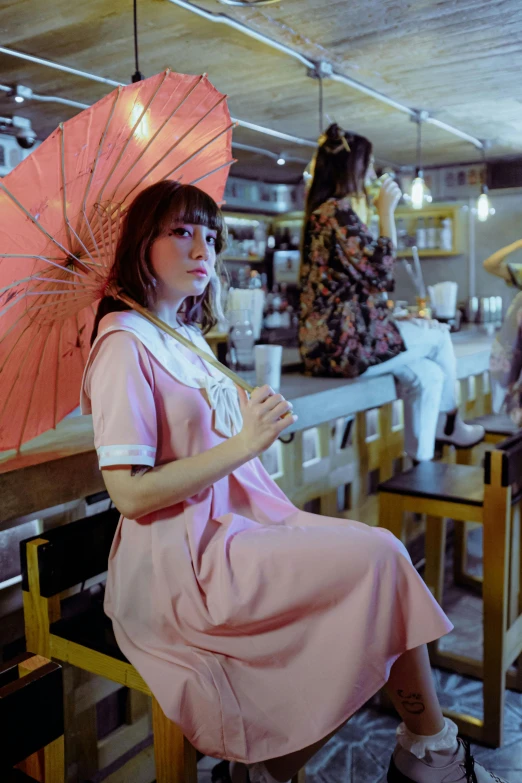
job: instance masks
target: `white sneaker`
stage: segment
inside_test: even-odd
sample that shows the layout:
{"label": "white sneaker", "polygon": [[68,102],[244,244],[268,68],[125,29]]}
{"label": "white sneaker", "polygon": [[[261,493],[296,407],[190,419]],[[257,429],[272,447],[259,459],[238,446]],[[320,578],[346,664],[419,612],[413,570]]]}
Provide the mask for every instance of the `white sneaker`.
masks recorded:
{"label": "white sneaker", "polygon": [[458,413],[440,413],[438,419],[436,433],[436,440],[445,443],[453,445],[458,448],[470,448],[478,444],[484,439],[485,433],[484,427],[480,425],[466,424],[460,417]]}
{"label": "white sneaker", "polygon": [[[428,763],[427,759],[418,759],[398,744],[391,759],[387,777],[388,783],[508,783],[506,781],[489,772],[475,760],[470,751],[469,743],[458,737],[459,749],[449,763],[442,766],[435,766]],[[439,762],[441,754],[432,754],[437,757]]]}

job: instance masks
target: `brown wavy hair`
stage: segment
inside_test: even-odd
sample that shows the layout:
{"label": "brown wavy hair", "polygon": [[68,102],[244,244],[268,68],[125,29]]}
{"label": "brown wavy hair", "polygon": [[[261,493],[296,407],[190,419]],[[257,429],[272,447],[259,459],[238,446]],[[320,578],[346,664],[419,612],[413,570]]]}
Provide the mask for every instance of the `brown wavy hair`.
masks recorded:
{"label": "brown wavy hair", "polygon": [[[214,272],[203,294],[185,299],[180,312],[185,323],[198,325],[205,334],[216,324],[221,312],[221,276],[225,272],[220,256],[226,245],[226,226],[222,213],[215,201],[200,188],[165,179],[141,191],[131,204],[124,216],[109,281],[114,284],[143,307],[149,307],[155,302],[155,279],[150,257],[150,249],[155,240],[175,221],[182,223],[203,225],[217,232],[216,245],[216,264]],[[100,321],[107,313],[130,310],[127,305],[111,296],[105,296],[100,301],[94,323],[91,339],[91,345],[96,338]]]}
{"label": "brown wavy hair", "polygon": [[366,194],[364,181],[370,163],[372,152],[372,144],[367,138],[344,130],[336,124],[331,124],[320,139],[315,159],[313,179],[308,193],[306,207],[306,219],[310,216],[319,206],[330,198],[343,198],[347,196],[362,196]]}

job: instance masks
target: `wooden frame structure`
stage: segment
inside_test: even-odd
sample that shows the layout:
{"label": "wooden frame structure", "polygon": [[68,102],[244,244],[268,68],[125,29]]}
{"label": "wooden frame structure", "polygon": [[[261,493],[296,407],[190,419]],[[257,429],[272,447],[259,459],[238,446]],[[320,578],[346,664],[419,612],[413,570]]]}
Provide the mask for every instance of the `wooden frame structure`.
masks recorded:
{"label": "wooden frame structure", "polygon": [[484,639],[484,652],[482,661],[439,651],[437,643],[431,646],[432,663],[436,666],[483,679],[484,715],[482,720],[467,714],[446,712],[457,724],[462,732],[473,739],[494,747],[502,745],[506,679],[510,688],[522,691],[522,666],[518,665],[516,673],[508,671],[522,653],[522,594],[520,590],[521,559],[519,521],[516,506],[520,498],[518,483],[522,470],[522,435],[518,435],[487,454],[484,472],[479,467],[433,463],[423,463],[408,473],[382,484],[379,499],[379,523],[403,540],[405,511],[427,514],[425,580],[437,601],[442,602],[446,527],[446,518],[464,522],[474,522],[483,525],[484,547],[483,563]]}

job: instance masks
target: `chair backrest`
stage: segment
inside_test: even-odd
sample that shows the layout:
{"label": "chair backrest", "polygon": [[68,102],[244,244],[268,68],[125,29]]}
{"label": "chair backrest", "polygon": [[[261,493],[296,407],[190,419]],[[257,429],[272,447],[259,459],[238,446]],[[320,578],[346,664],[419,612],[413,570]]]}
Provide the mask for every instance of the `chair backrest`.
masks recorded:
{"label": "chair backrest", "polygon": [[493,461],[498,458],[498,452],[501,453],[500,485],[504,487],[512,486],[512,502],[518,501],[522,494],[522,431],[519,432],[496,445],[495,450],[486,452],[485,459],[485,484],[491,484],[492,480],[492,469]]}
{"label": "chair backrest", "polygon": [[19,665],[33,657],[33,653],[25,653],[0,666],[0,769],[7,769],[20,762],[63,735],[64,729],[63,688],[62,667],[55,663],[49,662],[20,677]]}
{"label": "chair backrest", "polygon": [[40,594],[45,597],[54,596],[107,570],[109,553],[120,516],[116,509],[110,509],[104,512],[46,531],[42,534],[20,541],[20,547],[22,574],[22,590],[29,590],[26,549],[27,543],[35,539],[44,539],[49,542],[38,547],[38,561],[40,577]]}

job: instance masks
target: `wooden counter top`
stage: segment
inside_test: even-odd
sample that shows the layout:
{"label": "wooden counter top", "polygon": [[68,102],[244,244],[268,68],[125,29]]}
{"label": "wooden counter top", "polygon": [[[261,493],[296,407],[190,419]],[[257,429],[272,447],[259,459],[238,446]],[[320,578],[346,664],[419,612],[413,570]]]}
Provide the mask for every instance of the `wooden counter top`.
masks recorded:
{"label": "wooden counter top", "polygon": [[[0,453],[0,527],[9,520],[61,503],[65,503],[104,489],[94,449],[91,416],[72,415],[61,422],[56,429],[45,433],[24,445],[18,455],[13,451]],[[293,403],[299,421],[287,430],[286,434],[382,405],[396,398],[393,376],[389,374],[378,377],[362,377],[354,380],[305,377],[297,372],[283,373],[281,393]],[[481,328],[472,328],[452,335],[457,356],[459,379],[478,374],[488,369],[492,338]],[[298,360],[297,349],[286,349],[286,363]]]}

